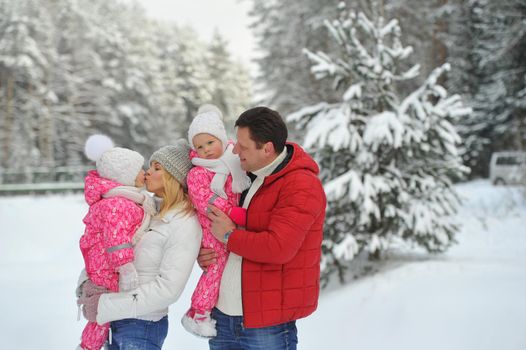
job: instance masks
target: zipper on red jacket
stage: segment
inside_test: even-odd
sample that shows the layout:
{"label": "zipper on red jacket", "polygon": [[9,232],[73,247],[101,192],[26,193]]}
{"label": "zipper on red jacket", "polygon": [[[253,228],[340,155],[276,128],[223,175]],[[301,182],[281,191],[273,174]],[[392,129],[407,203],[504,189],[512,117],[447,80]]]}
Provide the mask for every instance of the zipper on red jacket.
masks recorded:
{"label": "zipper on red jacket", "polygon": [[[242,256],[241,265],[241,277],[240,275],[241,283],[241,300],[242,306],[243,320],[241,324],[244,329],[245,327],[245,310],[243,300],[243,267],[244,259]],[[249,215],[248,210],[252,201],[261,187],[264,185],[262,184],[254,194],[251,199],[246,209],[246,224],[248,224],[248,219]],[[247,228],[245,225],[245,230],[247,230]]]}
{"label": "zipper on red jacket", "polygon": [[[245,312],[243,300],[243,265],[244,259],[245,258],[241,257],[241,274],[240,278],[241,286],[241,294],[242,312],[243,316],[241,324],[244,329],[245,327],[245,321],[244,323],[245,317]],[[248,206],[246,209],[246,221],[245,225],[248,223]],[[246,225],[245,228],[245,230],[247,230]]]}
{"label": "zipper on red jacket", "polygon": [[[245,310],[243,300],[243,262],[244,260],[242,256],[241,267],[241,274],[240,278],[241,280],[241,296],[242,310],[243,316],[242,320],[241,325],[244,330],[245,326]],[[247,209],[247,220],[248,218],[248,207]]]}

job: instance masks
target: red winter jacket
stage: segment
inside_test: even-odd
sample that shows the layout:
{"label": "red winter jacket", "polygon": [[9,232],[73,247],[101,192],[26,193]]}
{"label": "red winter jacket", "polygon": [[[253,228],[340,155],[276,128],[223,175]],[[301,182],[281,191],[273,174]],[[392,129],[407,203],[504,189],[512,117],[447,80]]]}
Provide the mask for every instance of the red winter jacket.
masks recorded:
{"label": "red winter jacket", "polygon": [[326,205],[326,197],[321,183],[317,176],[319,169],[313,159],[296,144],[287,143],[288,154],[286,159],[270,176],[266,177],[263,184],[254,195],[247,210],[247,221],[246,230],[235,229],[228,241],[228,249],[243,257],[242,266],[242,302],[245,328],[259,328],[280,324],[308,316],[317,308],[319,289],[321,246]]}

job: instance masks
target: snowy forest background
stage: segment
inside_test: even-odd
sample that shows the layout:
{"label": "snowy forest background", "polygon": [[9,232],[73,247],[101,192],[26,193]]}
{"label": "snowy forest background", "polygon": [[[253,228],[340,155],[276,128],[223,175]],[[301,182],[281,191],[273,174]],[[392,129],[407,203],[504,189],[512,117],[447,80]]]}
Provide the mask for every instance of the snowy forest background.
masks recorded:
{"label": "snowy forest background", "polygon": [[18,1],[0,1],[0,90],[2,111],[1,116],[2,127],[0,138],[2,145],[0,164],[5,169],[44,166],[60,166],[86,163],[83,153],[84,142],[89,135],[100,131],[110,135],[117,145],[134,149],[145,155],[179,137],[186,134],[187,125],[201,103],[210,102],[217,104],[231,120],[250,104],[251,89],[247,68],[231,59],[226,47],[226,40],[218,33],[211,42],[203,42],[193,29],[172,23],[164,23],[147,18],[139,5],[112,0],[78,1],[74,0]]}
{"label": "snowy forest background", "polygon": [[[227,48],[228,39],[218,33],[212,42],[203,42],[191,28],[157,21],[146,17],[140,5],[115,0],[82,2],[75,0],[16,1],[2,0],[0,4],[0,116],[2,127],[0,135],[0,166],[5,169],[45,165],[57,166],[85,163],[81,148],[86,136],[102,130],[110,134],[117,144],[136,149],[146,154],[183,133],[191,117],[201,103],[212,101],[224,109],[225,115],[234,120],[239,112],[253,104],[266,104],[286,115],[306,106],[323,101],[338,102],[343,89],[333,89],[331,79],[318,80],[310,71],[311,63],[302,50],[333,52],[337,50],[323,21],[337,17],[339,0],[276,1],[242,0],[252,2],[253,31],[258,41],[260,74],[252,82],[245,66],[232,60]],[[491,151],[523,148],[525,131],[526,5],[521,0],[435,0],[431,1],[401,0],[367,1],[347,1],[348,8],[364,12],[368,17],[383,16],[386,20],[398,18],[402,32],[402,42],[415,50],[405,65],[421,64],[421,75],[396,87],[403,94],[421,85],[431,71],[449,61],[451,71],[439,79],[451,94],[460,94],[465,104],[473,108],[473,113],[454,122],[462,138],[462,156],[473,177],[487,175],[487,165]],[[252,85],[258,86],[256,101],[253,97]]]}
{"label": "snowy forest background", "polygon": [[156,148],[186,134],[187,127],[200,104],[212,102],[222,109],[230,126],[242,110],[261,103],[277,110],[289,121],[292,139],[302,144],[318,161],[328,200],[322,267],[325,277],[335,272],[343,279],[348,261],[363,253],[375,259],[395,243],[413,244],[431,252],[443,252],[453,244],[460,226],[453,219],[460,202],[452,184],[462,180],[487,176],[489,157],[496,150],[524,150],[526,143],[526,4],[519,0],[452,0],[316,1],[241,0],[252,2],[253,31],[258,43],[258,75],[252,78],[247,67],[233,59],[227,41],[219,32],[207,43],[191,28],[147,18],[143,7],[131,1],[103,0],[84,1],[74,0],[14,1],[0,0],[0,172],[30,172],[34,169],[89,164],[82,151],[87,136],[100,132],[110,135],[117,145],[134,149],[147,156]]}

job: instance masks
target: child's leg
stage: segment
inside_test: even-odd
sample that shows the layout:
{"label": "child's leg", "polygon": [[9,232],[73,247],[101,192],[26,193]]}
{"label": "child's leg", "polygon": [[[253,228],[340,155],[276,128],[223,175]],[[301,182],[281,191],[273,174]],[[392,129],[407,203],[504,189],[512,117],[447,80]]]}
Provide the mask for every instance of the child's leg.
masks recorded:
{"label": "child's leg", "polygon": [[109,329],[110,324],[108,323],[100,325],[95,322],[88,322],[82,333],[82,338],[81,345],[82,349],[91,350],[100,350],[108,339]]}
{"label": "child's leg", "polygon": [[202,246],[206,248],[211,248],[215,250],[218,256],[215,264],[209,266],[207,270],[203,272],[193,293],[191,301],[191,308],[201,313],[211,311],[217,302],[222,274],[225,267],[228,254],[228,252],[225,245],[217,241],[209,230],[204,230]]}
{"label": "child's leg", "polygon": [[184,328],[191,333],[200,336],[210,338],[216,336],[215,321],[211,317],[211,311],[218,300],[221,279],[228,255],[226,248],[223,244],[215,239],[209,230],[203,229],[203,237],[202,246],[206,248],[211,248],[215,250],[218,256],[215,264],[209,266],[207,270],[201,276],[192,296],[191,307],[181,320]]}

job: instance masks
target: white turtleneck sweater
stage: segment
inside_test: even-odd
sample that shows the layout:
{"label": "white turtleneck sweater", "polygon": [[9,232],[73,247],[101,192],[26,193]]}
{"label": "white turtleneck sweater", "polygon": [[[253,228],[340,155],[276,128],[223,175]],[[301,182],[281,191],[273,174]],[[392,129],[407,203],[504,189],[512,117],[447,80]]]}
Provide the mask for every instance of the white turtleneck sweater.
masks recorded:
{"label": "white turtleneck sweater", "polygon": [[[230,252],[227,261],[221,280],[219,296],[216,306],[221,312],[231,316],[239,316],[243,315],[242,302],[241,266],[242,262],[242,257],[234,253]],[[273,173],[273,172],[283,161],[288,153],[286,146],[284,149],[272,163],[252,173],[257,176],[253,182],[244,200],[242,207],[247,209],[253,196],[263,183],[265,178]]]}

